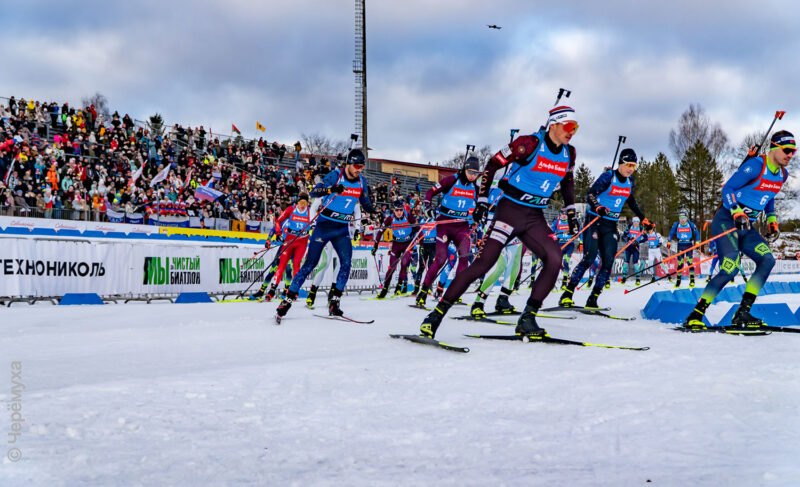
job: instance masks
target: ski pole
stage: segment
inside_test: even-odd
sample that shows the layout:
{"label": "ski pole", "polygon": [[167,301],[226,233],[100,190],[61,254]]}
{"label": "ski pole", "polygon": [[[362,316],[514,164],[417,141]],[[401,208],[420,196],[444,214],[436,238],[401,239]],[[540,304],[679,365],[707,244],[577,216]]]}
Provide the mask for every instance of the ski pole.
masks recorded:
{"label": "ski pole", "polygon": [[[303,234],[308,231],[308,230],[322,212],[325,209],[333,202],[338,195],[334,193],[334,197],[319,210],[316,215],[313,216],[306,225],[298,234]],[[237,299],[241,299],[244,294],[248,292],[255,282],[261,279],[264,274],[271,266],[264,269],[259,275],[256,281],[251,282],[251,283],[244,291],[240,292]],[[273,261],[276,262],[283,253],[288,247],[288,246],[284,248],[284,241],[278,251]]]}
{"label": "ski pole", "polygon": [[738,228],[734,227],[730,229],[725,231],[720,234],[698,243],[689,248],[684,250],[685,251],[678,252],[669,256],[659,263],[654,264],[631,275],[632,278],[646,271],[655,267],[655,266],[676,258],[688,252],[695,250],[705,244],[729,234],[737,230]]}
{"label": "ski pole", "polygon": [[611,170],[613,170],[616,162],[620,147],[622,143],[626,142],[626,136],[621,135],[619,136],[618,137],[618,144],[616,148],[614,157],[612,161]]}
{"label": "ski pole", "polygon": [[[602,217],[598,215],[573,236],[565,243],[560,247],[562,252],[576,239],[586,230]],[[540,261],[536,268],[532,270],[530,274],[526,278],[519,282],[520,286],[529,279],[538,271],[543,267],[543,262]]]}
{"label": "ski pole", "polygon": [[562,252],[566,247],[576,239],[586,230],[601,218],[599,215],[598,215],[573,236],[564,244],[561,247]]}
{"label": "ski pole", "polygon": [[[387,269],[386,275],[388,275],[391,269],[392,273],[399,263],[404,259],[405,255],[413,249],[413,247],[417,245],[424,235],[423,231],[431,228],[426,228],[426,225],[430,225],[432,227],[442,224],[456,222],[462,220],[446,220],[442,221],[437,221],[415,224],[421,226],[417,232],[409,245],[401,255],[394,265]],[[383,288],[381,280],[381,288]]]}
{"label": "ski pole", "polygon": [[[627,295],[629,293],[650,285],[661,281],[666,278],[669,278],[677,274],[680,271],[676,269],[676,270],[661,277],[644,284],[631,289],[625,289],[623,294]],[[698,265],[708,261],[716,257],[716,255],[712,255],[705,258],[697,262]]]}
{"label": "ski pole", "polygon": [[765,133],[761,141],[758,145],[751,147],[745,159],[755,156],[759,153],[765,142],[776,121],[781,120],[785,114],[785,111],[779,111],[776,111],[772,121],[769,127]]}
{"label": "ski pole", "polygon": [[637,242],[638,238],[633,238],[635,239],[632,239],[620,250],[615,254],[614,258],[616,258],[620,255],[634,243]]}

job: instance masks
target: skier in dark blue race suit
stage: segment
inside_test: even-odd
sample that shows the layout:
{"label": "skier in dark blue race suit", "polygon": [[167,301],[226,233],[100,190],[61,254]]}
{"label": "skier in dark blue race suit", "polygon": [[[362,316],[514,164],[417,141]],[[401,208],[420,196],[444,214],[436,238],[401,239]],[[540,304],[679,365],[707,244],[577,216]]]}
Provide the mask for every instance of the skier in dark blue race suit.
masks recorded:
{"label": "skier in dark blue race suit", "polygon": [[604,172],[593,184],[587,195],[588,208],[584,225],[586,228],[596,216],[602,217],[584,232],[584,256],[574,269],[566,288],[561,297],[559,304],[564,307],[574,307],[573,293],[586,271],[592,264],[599,252],[602,264],[595,280],[593,289],[585,304],[585,308],[599,308],[597,301],[605,283],[609,280],[618,244],[617,221],[626,202],[628,206],[641,221],[642,227],[647,230],[654,227],[640,209],[633,195],[634,185],[632,176],[638,165],[638,160],[634,149],[626,148],[620,153],[618,169]]}
{"label": "skier in dark blue race suit", "polygon": [[[672,240],[676,240],[678,253],[683,252],[693,247],[701,238],[700,233],[697,227],[688,217],[688,210],[682,209],[678,212],[679,221],[674,223],[669,233],[667,247],[669,249]],[[689,270],[690,278],[689,287],[692,288],[695,286],[693,259],[693,251],[690,251],[678,257],[677,266],[676,282],[675,287],[679,288],[681,284],[681,279],[685,265]]]}
{"label": "skier in dark blue race suit", "polygon": [[335,285],[329,292],[329,314],[333,316],[341,316],[340,299],[350,274],[352,254],[352,243],[349,231],[349,223],[353,221],[356,205],[360,203],[364,212],[371,213],[375,211],[369,198],[367,181],[361,174],[365,167],[365,157],[361,149],[354,149],[349,152],[344,166],[327,174],[311,193],[311,197],[322,197],[321,210],[315,227],[309,238],[309,246],[304,263],[293,279],[286,296],[277,309],[278,320],[286,315],[307,277],[317,265],[324,247],[330,241],[339,258],[340,266]]}
{"label": "skier in dark blue race suit", "polygon": [[706,310],[725,285],[732,280],[739,269],[741,252],[753,260],[757,266],[748,281],[739,307],[732,320],[732,325],[741,328],[759,328],[766,323],[750,314],[751,307],[775,264],[775,260],[765,239],[752,224],[762,212],[767,216],[767,239],[774,240],[780,235],[774,201],[788,177],[787,167],[796,151],[795,137],[789,131],[778,131],[771,137],[770,148],[766,155],[748,157],[724,185],[722,191],[722,203],[711,222],[711,235],[717,235],[734,228],[733,232],[717,239],[717,254],[721,261],[720,270],[710,281],[694,309],[685,320],[684,327],[689,331],[702,331],[706,329],[703,319]]}

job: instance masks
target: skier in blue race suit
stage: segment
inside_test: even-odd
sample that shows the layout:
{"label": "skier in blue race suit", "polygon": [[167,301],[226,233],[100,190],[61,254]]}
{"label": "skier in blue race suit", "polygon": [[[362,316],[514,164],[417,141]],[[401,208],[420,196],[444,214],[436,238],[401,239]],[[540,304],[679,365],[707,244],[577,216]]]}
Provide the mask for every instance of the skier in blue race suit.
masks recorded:
{"label": "skier in blue race suit", "polygon": [[293,279],[286,296],[277,307],[277,320],[286,315],[307,277],[317,265],[324,247],[330,241],[339,258],[340,266],[335,285],[329,292],[329,315],[334,316],[341,316],[340,299],[350,274],[352,254],[352,243],[349,230],[349,223],[353,221],[356,205],[360,204],[365,212],[372,213],[374,209],[369,197],[369,188],[366,180],[361,174],[365,167],[365,157],[361,149],[352,149],[348,154],[344,166],[329,173],[315,187],[311,194],[312,197],[322,197],[321,208],[317,223],[310,236],[306,259]]}
{"label": "skier in blue race suit", "polygon": [[711,223],[711,235],[719,235],[729,230],[734,231],[717,239],[717,253],[721,261],[720,270],[706,287],[694,309],[686,318],[684,326],[687,331],[703,331],[707,328],[703,321],[705,311],[725,285],[730,282],[738,271],[741,252],[756,262],[756,267],[747,282],[740,305],[732,320],[732,326],[739,328],[759,328],[766,323],[750,314],[751,307],[775,264],[775,259],[766,240],[753,226],[753,222],[764,212],[767,219],[767,239],[774,240],[780,235],[774,200],[789,176],[787,168],[796,151],[795,137],[789,132],[782,130],[772,135],[770,142],[770,147],[766,155],[756,155],[748,157],[724,185],[722,191],[722,202]]}
{"label": "skier in blue race suit", "polygon": [[[602,266],[596,277],[592,291],[585,304],[585,308],[599,308],[597,300],[604,286],[610,277],[619,240],[617,224],[621,212],[625,204],[640,218],[643,228],[647,230],[654,227],[640,209],[634,197],[634,182],[632,176],[638,166],[638,159],[634,149],[626,148],[620,153],[618,169],[605,171],[592,185],[587,195],[588,207],[584,227],[590,226],[584,233],[584,256],[574,269],[566,288],[561,296],[559,304],[564,307],[574,307],[573,294],[584,274],[599,253],[602,262]],[[599,216],[595,223],[590,223]]]}
{"label": "skier in blue race suit", "polygon": [[[674,223],[669,233],[667,247],[669,249],[671,240],[676,240],[678,253],[683,252],[692,247],[701,239],[700,232],[694,223],[688,219],[688,210],[682,209],[678,212],[679,221]],[[678,256],[675,288],[680,288],[684,266],[688,266],[690,278],[689,287],[692,288],[695,286],[695,273],[693,263],[693,251],[690,251],[685,254]]]}

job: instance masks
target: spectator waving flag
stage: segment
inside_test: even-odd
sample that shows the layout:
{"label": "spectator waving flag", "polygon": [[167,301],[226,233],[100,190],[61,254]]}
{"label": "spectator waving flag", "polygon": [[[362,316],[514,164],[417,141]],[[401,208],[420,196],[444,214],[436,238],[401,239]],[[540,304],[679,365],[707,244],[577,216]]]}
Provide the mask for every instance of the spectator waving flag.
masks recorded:
{"label": "spectator waving flag", "polygon": [[256,128],[258,131],[265,132],[266,130],[265,126],[264,126],[258,121],[256,121]]}
{"label": "spectator waving flag", "polygon": [[219,191],[208,186],[198,186],[195,191],[194,195],[197,200],[211,201],[212,202],[216,200],[222,196],[223,192]]}
{"label": "spectator waving flag", "polygon": [[128,186],[131,187],[135,184],[139,177],[141,176],[146,163],[143,163],[132,175],[130,180]]}
{"label": "spectator waving flag", "polygon": [[167,177],[171,168],[171,164],[166,164],[164,168],[153,178],[150,184],[151,189],[153,187],[162,181],[164,181]]}
{"label": "spectator waving flag", "polygon": [[232,131],[238,135],[241,135],[241,131],[237,128],[235,124],[232,124]]}

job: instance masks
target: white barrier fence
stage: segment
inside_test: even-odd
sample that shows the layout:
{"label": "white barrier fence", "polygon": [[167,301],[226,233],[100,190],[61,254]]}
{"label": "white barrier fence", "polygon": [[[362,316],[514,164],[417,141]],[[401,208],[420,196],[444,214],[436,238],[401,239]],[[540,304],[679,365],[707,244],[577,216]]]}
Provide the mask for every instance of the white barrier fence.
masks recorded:
{"label": "white barrier fence", "polygon": [[[256,244],[225,245],[188,242],[175,243],[159,241],[104,239],[75,239],[52,237],[9,237],[0,239],[0,296],[17,297],[44,297],[61,296],[67,293],[95,293],[102,295],[144,296],[188,292],[207,292],[211,294],[230,294],[244,290],[253,283],[252,289],[257,289],[278,251],[276,247],[254,258],[254,253],[264,248]],[[348,289],[373,289],[379,284],[378,271],[368,250],[354,250]],[[335,279],[334,269],[329,265],[323,281],[326,285]],[[385,250],[380,249],[379,260],[386,260]]]}

